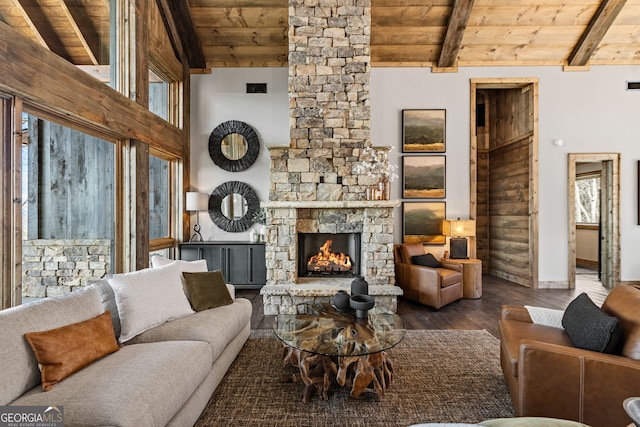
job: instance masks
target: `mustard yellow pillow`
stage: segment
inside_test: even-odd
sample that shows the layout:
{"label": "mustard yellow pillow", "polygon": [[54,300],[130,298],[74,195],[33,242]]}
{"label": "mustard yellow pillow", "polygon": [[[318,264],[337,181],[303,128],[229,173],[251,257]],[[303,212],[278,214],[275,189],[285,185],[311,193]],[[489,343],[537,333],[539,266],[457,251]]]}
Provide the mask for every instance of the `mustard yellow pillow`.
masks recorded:
{"label": "mustard yellow pillow", "polygon": [[228,290],[223,276],[221,271],[213,271],[209,272],[191,273],[182,272],[186,282],[186,286],[192,308],[195,312],[233,303],[233,301]]}
{"label": "mustard yellow pillow", "polygon": [[45,391],[50,390],[57,383],[102,357],[119,349],[115,336],[110,313],[106,310],[103,314],[91,319],[46,331],[28,333],[24,335],[32,349],[40,366],[42,386]]}

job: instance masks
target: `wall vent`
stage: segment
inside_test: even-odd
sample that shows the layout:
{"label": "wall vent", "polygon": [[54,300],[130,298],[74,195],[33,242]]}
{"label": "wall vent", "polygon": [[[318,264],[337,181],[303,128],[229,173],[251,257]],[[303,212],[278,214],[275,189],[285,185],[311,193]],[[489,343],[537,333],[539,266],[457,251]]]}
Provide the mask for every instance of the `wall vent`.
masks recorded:
{"label": "wall vent", "polygon": [[246,86],[246,93],[251,94],[257,94],[255,93],[263,94],[267,93],[267,84],[265,83],[247,83]]}
{"label": "wall vent", "polygon": [[627,81],[626,84],[626,90],[640,90],[640,81]]}

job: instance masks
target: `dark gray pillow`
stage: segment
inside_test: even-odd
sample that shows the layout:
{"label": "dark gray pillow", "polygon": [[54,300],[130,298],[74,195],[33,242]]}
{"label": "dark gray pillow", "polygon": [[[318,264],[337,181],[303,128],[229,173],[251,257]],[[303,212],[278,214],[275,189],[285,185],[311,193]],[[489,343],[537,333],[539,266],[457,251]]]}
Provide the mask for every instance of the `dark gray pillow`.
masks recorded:
{"label": "dark gray pillow", "polygon": [[412,260],[413,264],[434,268],[440,267],[440,264],[436,258],[431,253],[427,253],[423,255],[412,256]]}
{"label": "dark gray pillow", "polygon": [[575,347],[588,350],[612,354],[618,352],[622,338],[622,330],[618,319],[603,312],[600,308],[595,305],[586,293],[582,293],[572,301],[566,309],[562,320],[562,324],[565,330]]}

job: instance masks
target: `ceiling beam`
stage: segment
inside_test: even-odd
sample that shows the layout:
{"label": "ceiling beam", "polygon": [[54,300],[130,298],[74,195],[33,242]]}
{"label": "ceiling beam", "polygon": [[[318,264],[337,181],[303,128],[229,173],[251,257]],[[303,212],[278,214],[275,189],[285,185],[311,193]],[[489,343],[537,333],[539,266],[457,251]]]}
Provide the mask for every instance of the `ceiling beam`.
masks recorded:
{"label": "ceiling beam", "polygon": [[590,23],[578,42],[569,58],[568,63],[569,66],[582,66],[586,65],[601,41],[625,5],[626,0],[604,0],[601,4]]}
{"label": "ceiling beam", "polygon": [[50,50],[50,48],[31,18],[24,8],[19,0],[12,0],[13,5],[19,10],[23,18],[34,35],[40,45]]}
{"label": "ceiling beam", "polygon": [[207,66],[200,41],[195,30],[195,26],[190,13],[188,0],[156,0],[169,35],[174,50],[182,60],[186,59],[190,68],[206,68]]}
{"label": "ceiling beam", "polygon": [[453,8],[448,25],[437,66],[443,68],[451,67],[455,66],[459,50],[461,46],[462,39],[467,26],[474,0],[455,0]]}
{"label": "ceiling beam", "polygon": [[90,46],[86,38],[80,29],[77,22],[72,15],[65,1],[66,0],[58,0],[58,4],[68,21],[70,25],[84,49],[92,65],[98,65],[99,63],[94,51]]}

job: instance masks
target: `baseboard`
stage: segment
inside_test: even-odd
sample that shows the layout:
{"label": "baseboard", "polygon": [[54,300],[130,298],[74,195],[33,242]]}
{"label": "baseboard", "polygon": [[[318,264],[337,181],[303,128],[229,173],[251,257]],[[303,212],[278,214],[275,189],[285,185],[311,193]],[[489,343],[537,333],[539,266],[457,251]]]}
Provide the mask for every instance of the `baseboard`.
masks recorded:
{"label": "baseboard", "polygon": [[576,258],[576,266],[585,268],[597,270],[599,265],[598,261]]}
{"label": "baseboard", "polygon": [[568,281],[539,281],[538,284],[538,289],[569,289],[569,285]]}

